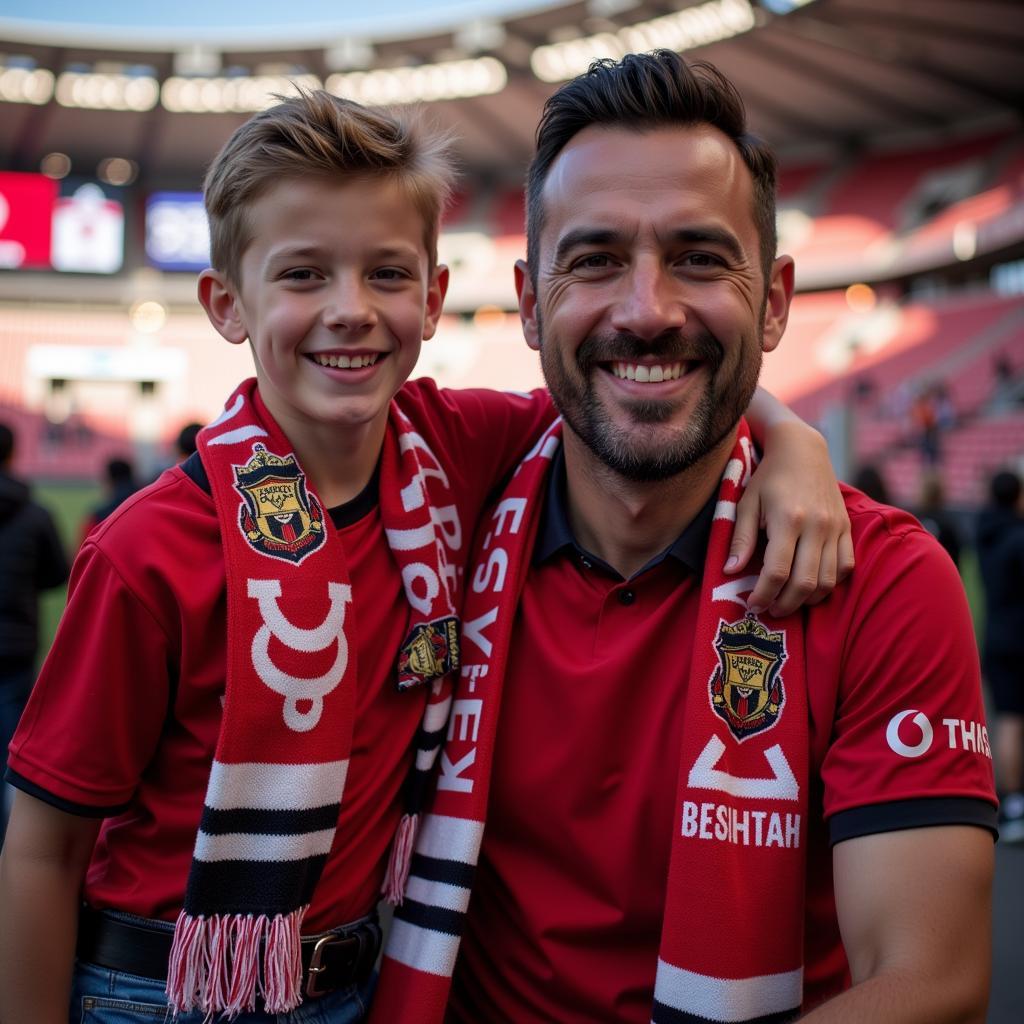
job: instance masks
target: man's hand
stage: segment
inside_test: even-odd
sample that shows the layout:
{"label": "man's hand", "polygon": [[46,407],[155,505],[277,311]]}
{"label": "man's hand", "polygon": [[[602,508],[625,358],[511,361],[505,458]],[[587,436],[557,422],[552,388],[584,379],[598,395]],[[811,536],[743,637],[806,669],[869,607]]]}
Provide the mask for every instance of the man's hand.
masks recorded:
{"label": "man's hand", "polygon": [[849,990],[802,1018],[810,1024],[851,1024],[868,1021],[874,1024],[984,1024],[991,970],[991,889],[994,866],[993,836],[981,828],[964,825],[914,828],[851,839],[837,844],[833,852],[834,882],[839,923],[854,985]]}
{"label": "man's hand", "polygon": [[[737,518],[726,571],[733,574],[742,570],[753,555],[761,528],[768,538],[762,571],[747,604],[755,612],[767,609],[775,616],[786,616],[804,603],[815,604],[827,596],[854,568],[854,554],[849,520],[822,435],[806,424],[760,389],[748,412],[765,454],[737,507]],[[774,404],[771,417],[754,418],[754,410],[769,401]]]}

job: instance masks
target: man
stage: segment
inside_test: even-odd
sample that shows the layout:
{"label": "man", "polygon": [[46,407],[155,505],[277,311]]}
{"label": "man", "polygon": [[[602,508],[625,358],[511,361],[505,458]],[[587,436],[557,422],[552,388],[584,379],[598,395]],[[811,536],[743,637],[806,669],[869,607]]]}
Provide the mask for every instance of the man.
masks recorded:
{"label": "man", "polygon": [[[67,560],[50,514],[31,499],[29,487],[11,473],[16,439],[13,430],[0,422],[0,742],[5,770],[8,745],[15,730],[35,677],[35,663],[38,650],[38,598],[40,591],[59,586],[69,578]],[[6,786],[0,796],[0,846],[3,840],[7,818]]]}
{"label": "man", "polygon": [[741,99],[716,69],[661,51],[598,64],[556,93],[545,108],[528,183],[528,261],[516,269],[522,323],[565,422],[538,442],[483,525],[464,616],[463,663],[433,808],[421,829],[404,903],[398,908],[374,1010],[378,1020],[439,1020],[462,1022],[766,1021],[982,1021],[987,1001],[994,795],[970,620],[954,567],[914,519],[847,491],[858,569],[824,604],[777,619],[746,600],[754,580],[729,581],[719,569],[754,456],[741,413],[756,383],[761,360],[783,337],[793,286],[793,260],[775,255],[774,158],[746,129]]}

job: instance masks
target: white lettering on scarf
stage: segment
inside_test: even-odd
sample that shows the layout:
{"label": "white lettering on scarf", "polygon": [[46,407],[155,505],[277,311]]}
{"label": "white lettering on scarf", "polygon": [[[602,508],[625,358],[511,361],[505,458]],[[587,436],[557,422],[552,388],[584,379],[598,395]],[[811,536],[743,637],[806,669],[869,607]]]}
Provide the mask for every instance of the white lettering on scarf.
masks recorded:
{"label": "white lettering on scarf", "polygon": [[[353,599],[350,585],[328,582],[329,609],[321,624],[311,629],[299,628],[286,618],[277,603],[282,593],[280,581],[248,579],[248,597],[257,600],[264,623],[254,635],[251,650],[252,662],[257,675],[267,687],[285,698],[282,714],[285,725],[296,732],[306,732],[316,727],[322,715],[324,697],[336,688],[343,678],[348,662],[348,642],[344,632],[346,605]],[[269,649],[271,635],[289,649],[301,652],[320,652],[336,642],[337,652],[333,665],[321,676],[309,678],[298,677],[283,671],[272,661]],[[303,711],[298,708],[299,701],[309,701],[309,708]]]}

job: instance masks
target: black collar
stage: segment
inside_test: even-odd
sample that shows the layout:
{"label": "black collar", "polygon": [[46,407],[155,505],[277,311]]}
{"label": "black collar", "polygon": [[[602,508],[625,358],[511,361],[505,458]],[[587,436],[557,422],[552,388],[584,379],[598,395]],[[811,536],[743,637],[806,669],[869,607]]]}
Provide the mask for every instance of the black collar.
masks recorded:
{"label": "black collar", "polygon": [[[580,546],[573,535],[568,515],[567,479],[563,446],[559,447],[549,474],[547,490],[533,555],[533,564],[538,565],[564,551],[575,554],[585,561],[601,567],[621,579],[619,572],[600,559]],[[671,557],[698,578],[702,576],[717,496],[716,491],[674,542],[635,573],[634,578]]]}

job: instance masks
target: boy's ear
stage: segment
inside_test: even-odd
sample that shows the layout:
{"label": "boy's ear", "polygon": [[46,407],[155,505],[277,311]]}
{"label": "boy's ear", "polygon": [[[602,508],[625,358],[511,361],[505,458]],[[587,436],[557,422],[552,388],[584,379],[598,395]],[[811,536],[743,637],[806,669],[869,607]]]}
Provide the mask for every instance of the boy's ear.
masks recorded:
{"label": "boy's ear", "polygon": [[212,325],[225,339],[234,344],[242,344],[248,339],[248,332],[241,318],[239,306],[234,288],[223,273],[208,267],[200,273],[197,284],[198,297]]}
{"label": "boy's ear", "polygon": [[428,284],[425,302],[423,334],[423,341],[432,338],[435,333],[443,307],[449,281],[449,269],[446,265],[438,264],[435,268],[431,279]]}
{"label": "boy's ear", "polygon": [[773,351],[781,339],[787,324],[790,305],[794,289],[794,262],[791,257],[785,255],[777,257],[773,264],[771,278],[768,284],[764,314],[762,348],[766,352]]}
{"label": "boy's ear", "polygon": [[518,298],[519,311],[525,339],[529,347],[539,351],[540,347],[540,332],[538,327],[537,310],[537,300],[527,263],[521,259],[516,261],[514,269],[516,290]]}

